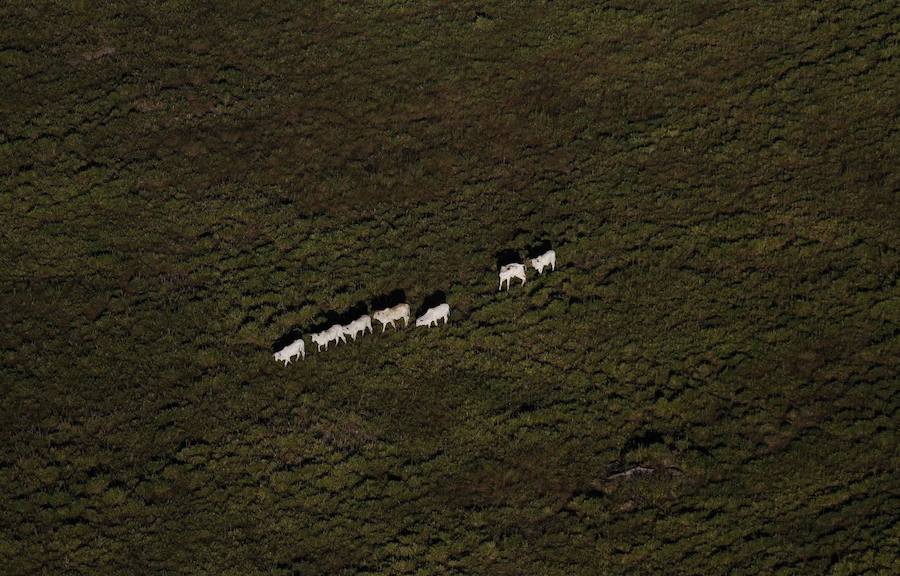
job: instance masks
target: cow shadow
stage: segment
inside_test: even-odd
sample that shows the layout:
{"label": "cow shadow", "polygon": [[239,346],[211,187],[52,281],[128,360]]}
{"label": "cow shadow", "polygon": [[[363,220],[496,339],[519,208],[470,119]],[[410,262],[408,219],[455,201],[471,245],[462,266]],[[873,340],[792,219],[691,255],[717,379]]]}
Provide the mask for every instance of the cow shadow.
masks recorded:
{"label": "cow shadow", "polygon": [[513,263],[517,263],[521,261],[521,257],[518,250],[506,248],[508,249],[503,249],[495,253],[496,265],[498,270],[503,266]]}
{"label": "cow shadow", "polygon": [[446,303],[447,299],[446,292],[440,290],[432,293],[425,297],[422,303],[416,311],[413,320],[421,316],[431,308],[438,306],[438,305]]}
{"label": "cow shadow", "polygon": [[371,302],[373,311],[385,309],[406,302],[406,294],[404,290],[400,289],[395,289],[390,292],[378,295],[372,298]]}
{"label": "cow shadow", "polygon": [[364,315],[369,314],[369,307],[366,301],[358,301],[344,312],[338,315],[338,321],[342,324],[347,324],[355,320]]}
{"label": "cow shadow", "polygon": [[527,255],[529,259],[535,258],[542,255],[553,248],[553,245],[550,240],[546,238],[541,238],[543,239],[537,240],[530,244],[527,250]]}
{"label": "cow shadow", "polygon": [[321,320],[307,327],[306,333],[313,333],[320,332],[327,329],[336,324],[345,325],[357,319],[361,316],[368,313],[369,308],[365,301],[359,301],[341,313],[331,310],[327,311],[320,316]]}
{"label": "cow shadow", "polygon": [[281,350],[303,336],[303,332],[300,327],[294,326],[273,342],[271,351],[273,354]]}

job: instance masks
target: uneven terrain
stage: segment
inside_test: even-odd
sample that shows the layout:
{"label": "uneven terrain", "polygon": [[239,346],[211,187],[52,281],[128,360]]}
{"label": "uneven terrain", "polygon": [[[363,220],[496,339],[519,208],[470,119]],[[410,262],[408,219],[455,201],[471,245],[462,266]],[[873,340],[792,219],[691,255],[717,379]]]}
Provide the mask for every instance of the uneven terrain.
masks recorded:
{"label": "uneven terrain", "polygon": [[[12,2],[0,3],[0,567],[4,575],[129,574],[303,575],[900,574],[900,458],[897,439],[900,372],[900,6],[879,0],[763,3],[746,1],[322,2]],[[447,327],[391,330],[317,354],[284,368],[271,359],[275,343],[400,297],[416,309],[445,298],[453,310]],[[496,264],[550,246],[557,249],[559,268],[498,293]]]}

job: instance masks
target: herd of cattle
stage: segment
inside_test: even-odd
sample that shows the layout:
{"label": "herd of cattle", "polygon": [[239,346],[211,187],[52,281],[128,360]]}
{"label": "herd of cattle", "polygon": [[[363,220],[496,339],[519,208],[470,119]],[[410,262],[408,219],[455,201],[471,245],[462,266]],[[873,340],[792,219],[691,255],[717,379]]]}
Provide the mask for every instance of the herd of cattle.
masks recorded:
{"label": "herd of cattle", "polygon": [[[383,333],[388,325],[395,327],[395,321],[404,320],[404,326],[408,326],[410,317],[410,305],[403,303],[381,310],[376,311],[370,316],[364,315],[346,325],[336,324],[323,331],[311,334],[311,339],[317,346],[317,351],[328,348],[331,342],[346,342],[346,335],[354,341],[358,335],[364,335],[366,331],[373,332],[372,323],[373,318],[380,323]],[[450,311],[449,305],[445,303],[429,309],[414,322],[416,326],[436,326],[441,319],[445,324],[449,321]],[[293,359],[300,357],[305,358],[305,344],[302,336],[273,354],[276,361],[283,361],[286,367]],[[499,274],[500,282],[498,290],[502,290],[505,281],[508,291],[511,278],[519,278],[524,286],[526,279],[526,265],[521,263],[512,263],[500,267]],[[555,250],[550,250],[539,256],[529,260],[529,263],[540,275],[548,265],[555,271],[556,255]]]}

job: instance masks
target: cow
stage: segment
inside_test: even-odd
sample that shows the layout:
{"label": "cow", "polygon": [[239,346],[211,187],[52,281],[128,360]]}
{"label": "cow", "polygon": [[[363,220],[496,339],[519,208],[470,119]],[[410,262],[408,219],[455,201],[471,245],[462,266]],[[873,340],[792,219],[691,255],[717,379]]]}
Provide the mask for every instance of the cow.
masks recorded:
{"label": "cow", "polygon": [[305,358],[305,347],[303,338],[301,337],[290,344],[289,344],[273,355],[276,361],[283,361],[285,367],[289,364],[292,358],[299,357]]}
{"label": "cow", "polygon": [[420,317],[416,320],[415,325],[417,326],[427,326],[431,328],[432,324],[437,325],[439,320],[443,319],[445,324],[449,321],[450,309],[448,304],[445,303],[429,309]]}
{"label": "cow", "polygon": [[509,290],[510,282],[510,278],[520,278],[523,286],[526,281],[526,269],[524,264],[518,263],[513,263],[501,267],[499,272],[500,284],[498,290],[502,290],[503,281],[506,281],[507,285],[507,290]]}
{"label": "cow", "polygon": [[370,333],[374,330],[372,328],[371,317],[368,315],[364,315],[342,327],[343,334],[349,336],[354,340],[361,331],[364,336],[367,328]]}
{"label": "cow", "polygon": [[551,269],[555,271],[556,255],[555,250],[548,250],[547,252],[537,257],[530,260],[531,266],[541,275],[543,270],[547,265],[551,266]]}
{"label": "cow", "polygon": [[402,319],[404,320],[404,326],[408,326],[410,315],[410,308],[408,304],[404,303],[392,307],[377,311],[372,314],[372,318],[376,320],[382,324],[382,331],[383,333],[388,325],[394,326],[394,321]]}
{"label": "cow", "polygon": [[346,342],[341,324],[336,324],[321,332],[311,335],[312,340],[317,344],[317,351],[321,351],[323,346],[327,349],[328,345],[333,341]]}

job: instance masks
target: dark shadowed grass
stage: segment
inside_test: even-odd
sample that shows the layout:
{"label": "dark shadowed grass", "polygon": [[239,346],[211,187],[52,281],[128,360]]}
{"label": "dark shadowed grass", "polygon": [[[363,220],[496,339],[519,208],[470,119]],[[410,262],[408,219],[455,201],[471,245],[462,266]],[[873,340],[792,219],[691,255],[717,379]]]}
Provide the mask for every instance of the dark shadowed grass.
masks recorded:
{"label": "dark shadowed grass", "polygon": [[[882,2],[761,5],[730,2],[229,3],[205,7],[193,3],[11,4],[0,7],[0,79],[8,88],[0,105],[0,432],[0,565],[4,574],[304,574],[893,573],[897,572],[897,394],[900,323],[897,152],[897,10]],[[453,310],[447,327],[392,330],[328,350],[284,369],[270,357],[278,340],[402,301],[416,311],[445,300]],[[542,252],[556,248],[559,268],[498,293],[496,265]],[[640,465],[653,473],[613,477]]]}

